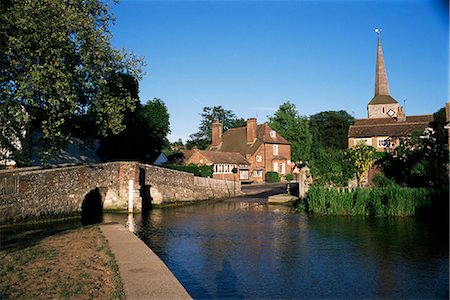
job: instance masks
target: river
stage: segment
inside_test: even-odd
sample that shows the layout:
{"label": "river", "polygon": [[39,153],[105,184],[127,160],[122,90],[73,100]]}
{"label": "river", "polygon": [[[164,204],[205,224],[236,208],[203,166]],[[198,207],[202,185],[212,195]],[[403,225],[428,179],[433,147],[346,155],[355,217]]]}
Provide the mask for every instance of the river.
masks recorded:
{"label": "river", "polygon": [[448,224],[441,225],[421,223],[409,218],[395,219],[370,219],[351,217],[310,216],[298,213],[285,206],[275,206],[235,199],[216,203],[207,202],[194,205],[152,210],[146,213],[127,216],[108,214],[104,216],[104,221],[115,221],[126,225],[142,239],[166,264],[194,299],[251,298],[289,299],[298,298],[449,298],[449,251]]}

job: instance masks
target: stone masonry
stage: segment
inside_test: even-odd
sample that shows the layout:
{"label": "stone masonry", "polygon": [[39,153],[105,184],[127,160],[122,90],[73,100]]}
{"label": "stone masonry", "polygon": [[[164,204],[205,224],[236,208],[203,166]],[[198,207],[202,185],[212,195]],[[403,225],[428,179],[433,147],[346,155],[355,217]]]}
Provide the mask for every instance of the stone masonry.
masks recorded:
{"label": "stone masonry", "polygon": [[193,174],[132,162],[113,162],[101,164],[72,166],[47,169],[17,169],[0,171],[0,226],[25,221],[29,219],[44,219],[52,216],[69,215],[80,213],[87,194],[95,190],[99,192],[103,208],[122,210],[132,212],[140,211],[145,201],[155,204],[161,204],[185,201],[191,201],[230,197],[240,192],[240,184],[227,181],[205,178],[197,178]]}

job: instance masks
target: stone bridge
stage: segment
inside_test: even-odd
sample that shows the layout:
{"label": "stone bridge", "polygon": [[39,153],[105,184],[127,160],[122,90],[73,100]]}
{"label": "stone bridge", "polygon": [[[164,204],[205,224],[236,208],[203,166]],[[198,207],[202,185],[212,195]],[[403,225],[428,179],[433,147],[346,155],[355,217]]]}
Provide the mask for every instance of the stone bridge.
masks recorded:
{"label": "stone bridge", "polygon": [[153,204],[163,204],[175,202],[190,201],[224,198],[239,194],[241,189],[240,182],[236,182],[196,177],[192,174],[135,162],[111,162],[102,164],[82,165],[44,169],[26,168],[0,171],[0,226],[35,219],[44,219],[56,216],[65,216],[75,214],[89,214],[102,209],[135,212],[147,209]]}

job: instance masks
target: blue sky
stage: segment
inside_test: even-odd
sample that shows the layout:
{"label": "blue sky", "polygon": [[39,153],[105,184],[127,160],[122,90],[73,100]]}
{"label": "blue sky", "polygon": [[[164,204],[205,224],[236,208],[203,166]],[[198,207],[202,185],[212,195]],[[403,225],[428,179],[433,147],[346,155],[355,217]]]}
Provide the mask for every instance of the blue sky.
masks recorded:
{"label": "blue sky", "polygon": [[374,94],[375,67],[377,36],[373,29],[382,28],[381,38],[391,95],[402,105],[406,99],[406,115],[433,114],[449,100],[449,31],[448,8],[446,1],[404,0],[356,0],[312,1],[292,0],[278,1],[224,0],[220,1],[166,0],[122,0],[112,8],[117,22],[112,28],[114,47],[133,51],[137,56],[143,56],[147,65],[145,69],[146,74],[140,84],[140,97],[142,104],[156,97],[164,101],[169,110],[171,127],[170,140],[187,139],[189,135],[197,131],[203,107],[220,105],[242,118],[257,117],[259,123],[265,122],[283,102],[289,101],[295,104],[300,114],[307,116],[326,110],[344,110],[358,118],[367,118],[366,106]]}

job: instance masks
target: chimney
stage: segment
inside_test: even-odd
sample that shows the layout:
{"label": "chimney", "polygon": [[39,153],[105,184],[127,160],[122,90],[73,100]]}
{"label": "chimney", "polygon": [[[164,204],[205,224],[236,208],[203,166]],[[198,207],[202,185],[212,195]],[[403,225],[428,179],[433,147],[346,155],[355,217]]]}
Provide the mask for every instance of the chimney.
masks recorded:
{"label": "chimney", "polygon": [[257,121],[256,118],[249,118],[247,121],[247,143],[249,144],[253,143],[256,138]]}
{"label": "chimney", "polygon": [[404,108],[401,106],[398,107],[397,120],[399,122],[405,122],[406,120],[406,115],[404,111]]}
{"label": "chimney", "polygon": [[223,127],[221,123],[217,120],[214,120],[213,124],[212,125],[212,146],[219,146],[222,142]]}

